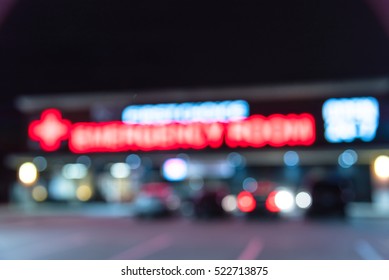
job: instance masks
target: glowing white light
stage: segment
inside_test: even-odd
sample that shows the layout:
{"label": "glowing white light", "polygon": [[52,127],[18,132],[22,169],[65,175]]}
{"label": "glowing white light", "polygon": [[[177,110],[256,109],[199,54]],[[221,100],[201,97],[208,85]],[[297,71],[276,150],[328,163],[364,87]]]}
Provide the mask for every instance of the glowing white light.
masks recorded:
{"label": "glowing white light", "polygon": [[288,212],[292,210],[294,207],[294,197],[292,193],[286,190],[279,190],[275,196],[275,204],[280,210],[284,212]]}
{"label": "glowing white light", "polygon": [[258,186],[257,185],[257,181],[253,178],[250,177],[246,178],[243,182],[243,189],[249,192],[255,192],[257,190]]}
{"label": "glowing white light", "polygon": [[305,209],[310,207],[312,203],[312,198],[310,194],[306,192],[299,192],[296,196],[296,205],[300,208]]}
{"label": "glowing white light", "polygon": [[374,162],[374,169],[376,176],[382,179],[386,179],[389,178],[389,157],[384,155],[380,155],[382,156],[378,156]]}
{"label": "glowing white light", "polygon": [[165,161],[162,167],[162,173],[165,178],[166,179],[170,181],[179,181],[183,180],[187,177],[188,171],[188,166],[186,161],[180,158],[173,158]]}
{"label": "glowing white light", "polygon": [[211,122],[220,121],[220,122],[245,118],[249,115],[249,106],[247,102],[243,100],[235,100],[233,101],[209,102],[181,103],[158,104],[150,105],[132,105],[125,108],[122,113],[122,121],[128,123],[138,123],[151,124],[177,122]]}
{"label": "glowing white light", "polygon": [[49,182],[48,189],[49,194],[51,198],[58,200],[70,200],[75,198],[75,192],[76,188],[75,181],[69,180],[57,174],[55,174],[53,179]]}
{"label": "glowing white light", "polygon": [[283,158],[284,160],[285,165],[286,165],[290,167],[296,166],[299,162],[299,155],[294,151],[289,151],[285,153]]}
{"label": "glowing white light", "polygon": [[221,204],[224,211],[228,212],[232,212],[236,210],[237,208],[237,200],[235,196],[233,195],[227,195],[222,199],[222,203]]}
{"label": "glowing white light", "polygon": [[128,177],[130,174],[130,166],[126,163],[113,163],[110,169],[110,173],[112,177],[119,179],[123,179]]}
{"label": "glowing white light", "polygon": [[348,168],[355,164],[357,162],[358,158],[358,154],[353,150],[346,150],[341,154],[339,155],[338,160],[339,165],[344,168]]}
{"label": "glowing white light", "polygon": [[24,163],[20,166],[18,174],[19,179],[23,184],[27,185],[31,185],[35,183],[37,181],[38,177],[38,172],[37,168],[34,163],[30,162],[25,162],[27,163]]}
{"label": "glowing white light", "polygon": [[367,142],[372,141],[375,137],[379,119],[379,103],[374,97],[360,97],[358,98],[343,98],[337,99],[333,98],[326,101],[323,106],[322,111],[323,118],[325,122],[325,136],[328,141],[333,143],[342,142],[350,142],[356,139],[360,139]]}
{"label": "glowing white light", "polygon": [[74,163],[76,164],[67,164],[63,166],[62,171],[62,175],[67,179],[80,179],[85,178],[88,172],[87,168],[84,164],[78,163]]}

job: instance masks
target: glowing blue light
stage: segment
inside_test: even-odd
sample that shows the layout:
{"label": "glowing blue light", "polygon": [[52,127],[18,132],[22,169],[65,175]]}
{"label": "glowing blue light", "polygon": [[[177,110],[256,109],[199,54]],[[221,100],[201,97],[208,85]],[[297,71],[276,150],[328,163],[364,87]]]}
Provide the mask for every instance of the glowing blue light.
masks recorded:
{"label": "glowing blue light", "polygon": [[328,141],[333,143],[344,142],[351,142],[357,139],[367,142],[372,141],[375,137],[379,121],[379,103],[374,97],[359,97],[357,98],[343,98],[337,99],[333,98],[328,100],[323,104],[322,113],[325,124],[325,137]]}
{"label": "glowing blue light", "polygon": [[225,101],[213,102],[209,101],[205,102],[197,102],[193,103],[189,102],[183,103],[156,104],[152,105],[132,105],[125,108],[122,113],[122,122],[129,123],[155,124],[177,122],[213,122],[217,121],[222,122],[245,118],[249,116],[249,104],[243,100],[235,100],[233,101]]}
{"label": "glowing blue light", "polygon": [[245,158],[241,155],[239,153],[233,152],[229,154],[228,154],[227,158],[228,164],[229,164],[234,167],[240,167],[245,165]]}
{"label": "glowing blue light", "polygon": [[47,161],[44,157],[40,156],[38,156],[34,158],[32,162],[34,163],[38,171],[40,172],[44,171],[47,167]]}
{"label": "glowing blue light", "polygon": [[344,151],[343,153],[339,155],[338,160],[339,165],[344,168],[348,168],[355,164],[357,162],[358,158],[358,154],[353,150],[349,150],[351,149]]}
{"label": "glowing blue light", "polygon": [[141,159],[138,155],[134,154],[131,154],[126,157],[126,162],[130,167],[132,169],[136,169],[140,167],[141,163]]}
{"label": "glowing blue light", "polygon": [[296,166],[299,162],[299,155],[294,151],[289,151],[285,153],[283,158],[285,165],[289,166],[290,167]]}
{"label": "glowing blue light", "polygon": [[179,181],[183,180],[187,177],[188,171],[188,165],[186,161],[180,158],[173,158],[165,161],[162,167],[162,173],[165,179],[169,181]]}
{"label": "glowing blue light", "polygon": [[76,161],[78,163],[83,164],[88,168],[90,168],[92,163],[90,157],[85,155],[81,155],[83,156],[79,156]]}
{"label": "glowing blue light", "polygon": [[257,181],[253,178],[250,177],[246,178],[243,182],[243,189],[249,192],[255,192],[257,190],[258,186]]}

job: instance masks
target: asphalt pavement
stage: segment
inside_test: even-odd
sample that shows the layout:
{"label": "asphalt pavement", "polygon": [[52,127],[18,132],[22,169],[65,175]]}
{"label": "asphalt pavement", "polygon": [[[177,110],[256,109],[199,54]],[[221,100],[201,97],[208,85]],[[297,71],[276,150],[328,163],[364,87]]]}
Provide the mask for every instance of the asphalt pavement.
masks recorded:
{"label": "asphalt pavement", "polygon": [[319,221],[302,219],[267,221],[256,219],[250,220],[239,218],[200,220],[177,218],[153,219],[136,219],[127,214],[125,207],[118,205],[103,208],[91,205],[90,207],[81,206],[67,207],[68,211],[63,211],[62,207],[38,208],[0,207],[0,259],[18,260],[83,259],[99,260],[124,259],[144,259],[167,260],[216,259],[222,260],[249,259],[285,260],[334,260],[349,259],[353,260],[382,259],[389,259],[389,220],[380,218],[351,218],[344,220],[329,220]]}

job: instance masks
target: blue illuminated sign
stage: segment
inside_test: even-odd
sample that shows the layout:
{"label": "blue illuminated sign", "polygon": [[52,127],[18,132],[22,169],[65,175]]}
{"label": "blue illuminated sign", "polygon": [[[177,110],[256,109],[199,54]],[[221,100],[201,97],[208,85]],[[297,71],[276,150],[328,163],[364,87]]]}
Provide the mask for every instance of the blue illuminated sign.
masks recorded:
{"label": "blue illuminated sign", "polygon": [[234,100],[232,101],[228,101],[210,102],[212,101],[202,102],[171,103],[165,104],[143,105],[132,105],[125,108],[122,113],[122,121],[131,124],[156,124],[176,122],[227,122],[229,121],[243,119],[249,116],[249,104],[243,100]]}
{"label": "blue illuminated sign", "polygon": [[379,103],[374,97],[356,97],[354,98],[331,98],[324,103],[322,109],[322,114],[325,125],[325,137],[327,141],[332,143],[347,142],[351,142],[357,139],[361,139],[362,141],[369,142],[375,138],[379,122]]}

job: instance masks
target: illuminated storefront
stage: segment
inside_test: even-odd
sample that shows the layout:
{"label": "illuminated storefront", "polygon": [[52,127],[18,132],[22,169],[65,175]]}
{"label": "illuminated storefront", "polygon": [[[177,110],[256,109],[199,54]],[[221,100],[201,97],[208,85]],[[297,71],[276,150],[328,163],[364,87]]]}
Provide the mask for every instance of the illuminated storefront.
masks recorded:
{"label": "illuminated storefront", "polygon": [[[24,162],[28,162],[37,168],[35,172],[30,164],[23,167],[19,182],[31,191],[31,197],[38,201],[54,199],[86,201],[100,199],[108,202],[131,201],[145,181],[169,181],[184,188],[196,190],[210,178],[225,181],[233,194],[239,189],[245,189],[249,178],[258,188],[270,181],[279,184],[288,184],[297,189],[306,184],[309,177],[318,167],[327,170],[326,174],[341,173],[355,182],[356,200],[367,201],[371,200],[371,180],[375,185],[383,176],[375,176],[383,171],[374,172],[372,160],[385,151],[389,138],[389,116],[385,115],[387,105],[386,89],[378,92],[341,95],[337,92],[331,92],[308,98],[258,98],[258,96],[229,91],[226,100],[219,98],[224,94],[206,94],[209,98],[188,94],[183,102],[172,102],[174,98],[160,93],[158,102],[150,103],[148,97],[134,100],[122,94],[120,101],[87,103],[77,108],[77,97],[74,98],[75,107],[64,105],[60,102],[46,103],[24,110],[27,118],[28,156],[16,157],[17,166],[21,167]],[[42,161],[51,161],[44,167]],[[29,158],[22,163],[22,158]]]}
{"label": "illuminated storefront", "polygon": [[244,119],[225,122],[180,122],[157,124],[130,124],[119,121],[105,122],[84,122],[72,124],[67,120],[63,119],[61,113],[55,109],[47,109],[42,114],[40,120],[34,121],[29,125],[29,137],[33,140],[38,141],[43,151],[56,151],[60,146],[61,141],[68,140],[69,150],[74,153],[110,152],[172,150],[185,149],[219,148],[225,143],[229,148],[244,147],[262,147],[267,145],[275,147],[290,146],[308,146],[313,144],[315,140],[315,121],[312,115],[306,113],[300,114],[290,114],[286,115],[276,114],[267,117],[260,115],[253,115]]}

